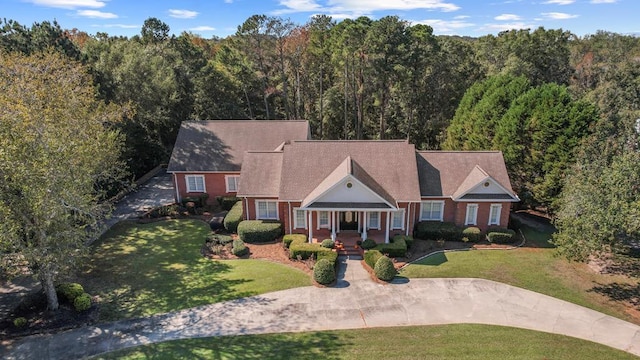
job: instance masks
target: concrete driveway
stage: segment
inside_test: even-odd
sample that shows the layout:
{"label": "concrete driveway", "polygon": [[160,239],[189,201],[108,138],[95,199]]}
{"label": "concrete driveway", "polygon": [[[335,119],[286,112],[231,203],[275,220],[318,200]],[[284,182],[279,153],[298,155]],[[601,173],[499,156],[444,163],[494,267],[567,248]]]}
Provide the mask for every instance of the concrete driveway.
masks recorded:
{"label": "concrete driveway", "polygon": [[603,344],[635,354],[640,356],[640,326],[570,303],[523,289],[491,281],[479,279],[399,279],[391,284],[379,284],[372,281],[357,260],[342,260],[337,287],[329,288],[306,287],[292,289],[160,315],[145,319],[123,321],[83,328],[48,336],[33,336],[7,346],[3,355],[6,359],[46,359],[79,358],[133,346],[171,340],[196,337],[253,334],[339,329],[357,329],[371,327],[472,323],[509,326],[567,335]]}

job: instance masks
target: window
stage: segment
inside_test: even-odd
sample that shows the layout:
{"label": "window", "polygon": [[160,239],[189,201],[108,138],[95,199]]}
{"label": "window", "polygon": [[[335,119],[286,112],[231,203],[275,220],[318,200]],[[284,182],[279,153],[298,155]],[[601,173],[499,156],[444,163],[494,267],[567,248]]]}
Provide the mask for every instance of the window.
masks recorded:
{"label": "window", "polygon": [[240,176],[234,175],[227,175],[225,176],[226,184],[226,192],[236,192],[238,191],[238,187]]}
{"label": "window", "polygon": [[443,221],[443,215],[444,201],[426,201],[421,203],[421,215],[420,220],[432,220]]}
{"label": "window", "polygon": [[186,175],[185,177],[187,188],[187,192],[195,192],[204,193],[205,191],[204,180],[204,176],[202,175]]}
{"label": "window", "polygon": [[369,221],[368,225],[369,229],[380,229],[380,213],[378,212],[371,212],[367,215],[369,215]]}
{"label": "window", "polygon": [[263,219],[270,219],[277,220],[278,218],[277,205],[276,201],[264,201],[256,200],[256,219],[260,220]]}
{"label": "window", "polygon": [[465,225],[477,225],[477,216],[478,204],[469,204],[467,205],[466,216]]}
{"label": "window", "polygon": [[306,212],[303,210],[298,209],[294,209],[294,228],[302,228],[306,229],[307,228],[306,221]]}
{"label": "window", "polygon": [[402,209],[395,212],[393,212],[392,219],[392,229],[404,229],[404,210]]}
{"label": "window", "polygon": [[500,225],[501,210],[502,206],[501,204],[492,204],[490,208],[489,223],[487,224],[492,225]]}
{"label": "window", "polygon": [[329,215],[328,211],[320,211],[318,214],[318,227],[321,228],[329,228]]}

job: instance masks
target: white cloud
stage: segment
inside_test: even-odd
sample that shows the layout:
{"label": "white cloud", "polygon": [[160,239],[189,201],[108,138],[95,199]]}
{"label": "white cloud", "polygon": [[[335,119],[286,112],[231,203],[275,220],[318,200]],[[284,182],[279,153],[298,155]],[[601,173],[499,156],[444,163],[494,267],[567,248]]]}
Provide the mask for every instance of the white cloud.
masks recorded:
{"label": "white cloud", "polygon": [[453,33],[457,30],[474,26],[475,24],[459,20],[452,20],[430,19],[426,19],[428,20],[411,21],[412,24],[422,24],[431,26],[434,30],[435,33],[446,34]]}
{"label": "white cloud", "polygon": [[284,6],[292,12],[303,12],[316,11],[322,7],[318,4],[317,4],[315,0],[281,0],[280,5]]}
{"label": "white cloud", "polygon": [[77,10],[76,15],[83,17],[94,18],[109,19],[113,19],[118,18],[118,15],[117,15],[113,13],[97,11],[98,10]]}
{"label": "white cloud", "polygon": [[542,13],[540,14],[544,16],[548,19],[557,20],[564,20],[568,19],[577,18],[579,15],[555,12],[550,12],[548,13]]}
{"label": "white cloud", "polygon": [[459,20],[470,18],[470,16],[466,15],[458,15],[460,16],[455,16],[454,19]]}
{"label": "white cloud", "polygon": [[549,4],[564,5],[569,5],[575,2],[575,0],[549,0],[543,3],[545,4]]}
{"label": "white cloud", "polygon": [[68,9],[83,8],[100,8],[105,6],[107,4],[103,1],[95,0],[27,0],[33,4],[47,7],[64,8]]}
{"label": "white cloud", "polygon": [[284,7],[273,12],[275,14],[281,14],[303,12],[320,12],[330,14],[358,14],[369,14],[376,11],[395,11],[426,10],[434,10],[446,12],[457,11],[460,7],[445,0],[328,0],[326,6],[320,5],[317,0],[280,0],[279,4]]}
{"label": "white cloud", "polygon": [[205,32],[209,31],[213,31],[217,30],[213,27],[209,26],[198,26],[193,28],[187,29],[190,31]]}
{"label": "white cloud", "polygon": [[513,14],[502,14],[497,16],[493,19],[500,21],[516,21],[521,20],[521,17],[517,15]]}
{"label": "white cloud", "polygon": [[110,28],[120,28],[127,29],[138,28],[138,29],[142,27],[141,25],[123,24],[94,24],[90,25],[93,27]]}
{"label": "white cloud", "polygon": [[195,11],[179,9],[170,9],[169,12],[169,16],[174,18],[187,19],[195,18],[199,13]]}
{"label": "white cloud", "polygon": [[618,0],[591,0],[591,3],[594,4],[608,4],[617,3]]}
{"label": "white cloud", "polygon": [[482,30],[497,31],[517,30],[524,29],[529,29],[536,28],[538,25],[523,23],[525,22],[515,22],[513,23],[493,23],[485,24],[482,28]]}

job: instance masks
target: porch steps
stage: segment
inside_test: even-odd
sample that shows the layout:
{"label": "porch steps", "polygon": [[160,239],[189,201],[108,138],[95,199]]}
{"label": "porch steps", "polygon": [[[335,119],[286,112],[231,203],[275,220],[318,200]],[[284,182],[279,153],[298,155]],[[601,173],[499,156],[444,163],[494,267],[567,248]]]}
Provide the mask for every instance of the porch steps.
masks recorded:
{"label": "porch steps", "polygon": [[341,249],[337,249],[338,255],[341,256],[347,256],[351,258],[356,257],[361,257],[362,259],[363,254],[361,248],[347,247],[345,247]]}

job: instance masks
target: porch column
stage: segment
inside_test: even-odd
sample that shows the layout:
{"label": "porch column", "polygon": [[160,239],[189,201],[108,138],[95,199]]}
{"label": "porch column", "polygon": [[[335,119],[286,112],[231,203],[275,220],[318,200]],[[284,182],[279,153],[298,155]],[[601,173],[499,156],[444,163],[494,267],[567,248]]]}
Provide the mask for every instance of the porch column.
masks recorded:
{"label": "porch column", "polygon": [[331,211],[331,238],[334,242],[336,240],[336,236],[335,211]]}
{"label": "porch column", "polygon": [[313,211],[308,211],[308,231],[309,229],[308,242],[311,243],[312,243],[313,237],[313,232],[312,215]]}
{"label": "porch column", "polygon": [[386,226],[385,239],[385,243],[389,243],[390,222],[390,216],[391,212],[387,210],[386,215]]}
{"label": "porch column", "polygon": [[364,214],[363,219],[363,227],[362,236],[362,240],[365,240],[367,237],[368,219],[366,210],[362,213]]}

